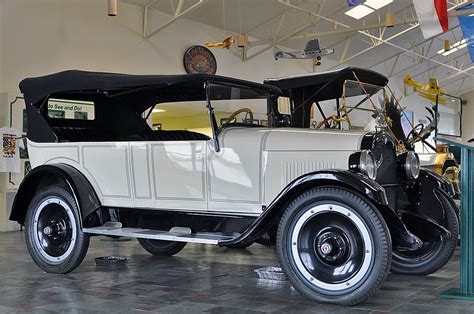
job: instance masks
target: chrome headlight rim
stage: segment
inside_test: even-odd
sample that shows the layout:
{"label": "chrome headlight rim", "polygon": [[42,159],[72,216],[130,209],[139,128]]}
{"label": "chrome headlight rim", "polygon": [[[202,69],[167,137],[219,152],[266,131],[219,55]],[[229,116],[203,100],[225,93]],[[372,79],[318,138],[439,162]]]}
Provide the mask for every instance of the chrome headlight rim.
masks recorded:
{"label": "chrome headlight rim", "polygon": [[352,154],[349,158],[349,169],[356,172],[360,173],[365,176],[372,180],[375,180],[377,176],[377,168],[374,156],[370,150],[362,150]]}
{"label": "chrome headlight rim", "polygon": [[400,165],[402,166],[404,173],[407,179],[416,179],[419,177],[421,165],[420,164],[420,160],[418,154],[412,151],[409,151],[404,153],[399,156]]}

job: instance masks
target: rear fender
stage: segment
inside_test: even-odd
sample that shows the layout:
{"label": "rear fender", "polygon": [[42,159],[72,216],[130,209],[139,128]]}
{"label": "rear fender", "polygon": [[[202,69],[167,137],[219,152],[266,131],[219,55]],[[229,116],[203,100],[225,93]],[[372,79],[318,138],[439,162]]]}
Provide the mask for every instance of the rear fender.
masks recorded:
{"label": "rear fender", "polygon": [[44,165],[36,167],[24,178],[16,194],[13,204],[11,214],[9,219],[19,223],[24,224],[28,206],[34,196],[42,187],[50,185],[60,185],[72,192],[76,200],[76,202],[80,210],[81,222],[84,222],[87,217],[101,207],[100,202],[93,188],[89,182],[78,170],[71,166],[64,164],[55,164],[53,165]]}

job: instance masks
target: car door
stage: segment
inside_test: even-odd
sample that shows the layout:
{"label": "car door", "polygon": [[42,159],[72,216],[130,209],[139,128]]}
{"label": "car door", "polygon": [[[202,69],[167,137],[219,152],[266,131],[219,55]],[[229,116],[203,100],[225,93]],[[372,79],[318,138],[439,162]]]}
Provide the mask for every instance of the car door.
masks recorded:
{"label": "car door", "polygon": [[206,152],[207,146],[206,141],[181,141],[150,141],[130,142],[135,203],[135,207],[142,207],[162,209],[176,209],[188,211],[207,211],[206,178]]}
{"label": "car door", "polygon": [[208,148],[209,155],[208,160],[208,180],[209,184],[208,191],[208,208],[210,212],[223,212],[232,214],[259,215],[262,211],[263,189],[261,182],[263,182],[263,166],[264,158],[262,151],[262,145],[268,133],[268,129],[264,128],[230,127],[222,131],[218,137],[220,149],[217,153],[210,142]]}

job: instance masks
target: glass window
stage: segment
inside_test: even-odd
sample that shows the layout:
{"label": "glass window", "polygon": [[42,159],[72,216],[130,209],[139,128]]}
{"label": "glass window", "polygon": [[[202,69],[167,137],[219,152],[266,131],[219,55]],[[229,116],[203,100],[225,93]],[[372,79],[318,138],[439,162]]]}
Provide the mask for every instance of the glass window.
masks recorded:
{"label": "glass window", "polygon": [[437,134],[444,135],[460,137],[461,135],[461,99],[453,96],[443,94],[439,94],[437,107],[438,115]]}

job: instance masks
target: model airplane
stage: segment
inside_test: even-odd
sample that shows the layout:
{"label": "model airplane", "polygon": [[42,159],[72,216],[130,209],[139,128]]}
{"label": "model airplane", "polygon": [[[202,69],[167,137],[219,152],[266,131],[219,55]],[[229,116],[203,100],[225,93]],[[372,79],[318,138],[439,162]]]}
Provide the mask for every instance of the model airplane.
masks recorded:
{"label": "model airplane", "polygon": [[223,41],[216,43],[212,43],[206,42],[206,47],[211,48],[217,48],[215,47],[225,48],[229,49],[231,45],[233,45],[235,41],[233,38],[233,35],[228,35]]}
{"label": "model airplane", "polygon": [[280,58],[289,59],[316,59],[319,61],[314,65],[320,65],[321,57],[334,53],[334,49],[326,48],[320,48],[319,39],[314,39],[307,42],[305,49],[302,51],[298,51],[286,52],[282,51],[276,46],[274,46],[274,57],[276,61]]}
{"label": "model airplane", "polygon": [[[437,78],[429,78],[429,83],[427,84],[421,83],[413,80],[411,76],[407,75],[404,79],[405,85],[413,87],[414,91],[417,91],[419,96],[420,96],[433,102],[436,102],[437,96],[438,94],[445,94],[447,90],[440,89]],[[441,95],[441,97],[438,97],[438,103],[442,104],[446,104],[446,99]]]}

